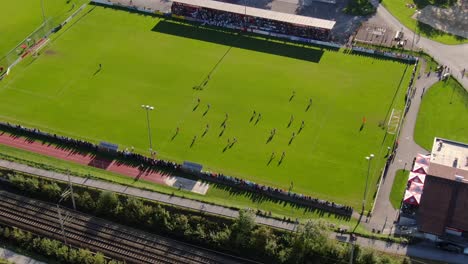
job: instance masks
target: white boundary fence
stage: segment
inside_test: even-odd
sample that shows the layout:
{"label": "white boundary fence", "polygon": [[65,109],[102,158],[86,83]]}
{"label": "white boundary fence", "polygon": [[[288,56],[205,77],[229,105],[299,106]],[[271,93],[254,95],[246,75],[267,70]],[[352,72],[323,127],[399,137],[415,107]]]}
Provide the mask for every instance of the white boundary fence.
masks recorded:
{"label": "white boundary fence", "polygon": [[401,53],[397,53],[386,51],[382,51],[371,49],[361,47],[357,46],[353,46],[352,49],[353,51],[375,55],[392,58],[394,59],[405,60],[409,62],[414,62],[418,59],[416,57],[406,54]]}

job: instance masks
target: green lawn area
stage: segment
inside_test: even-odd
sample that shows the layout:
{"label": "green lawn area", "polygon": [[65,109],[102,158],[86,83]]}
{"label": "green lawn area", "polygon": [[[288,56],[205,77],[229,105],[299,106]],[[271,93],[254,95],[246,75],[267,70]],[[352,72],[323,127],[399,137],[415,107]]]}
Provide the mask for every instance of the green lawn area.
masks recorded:
{"label": "green lawn area", "polygon": [[[338,52],[262,40],[175,23],[150,16],[145,16],[102,7],[90,7],[54,37],[46,50],[36,59],[31,58],[20,65],[0,85],[0,119],[56,133],[97,142],[103,140],[120,144],[121,148],[134,146],[136,151],[148,154],[148,138],[145,113],[140,106],[147,103],[156,107],[150,114],[153,142],[158,157],[178,161],[188,160],[202,163],[206,169],[286,189],[293,183],[293,191],[357,207],[361,204],[367,170],[366,156],[373,152],[377,157],[372,163],[370,185],[374,187],[383,164],[387,146],[391,145],[393,137],[389,135],[383,143],[385,131],[377,125],[386,119],[392,108],[403,109],[405,88],[411,73],[410,66],[397,62],[362,56],[349,55]],[[207,80],[207,85],[201,90],[192,88]],[[271,141],[267,141],[273,128],[277,131]],[[235,137],[238,141],[230,148],[226,147]],[[310,109],[306,111],[310,97],[314,100]],[[225,132],[221,126],[228,113]],[[360,131],[364,116],[368,122]],[[258,112],[263,116],[257,123]],[[250,121],[254,110],[257,116]],[[302,120],[305,126],[299,133]],[[199,97],[202,103],[196,107]],[[296,137],[289,143],[294,132]],[[276,156],[269,162],[273,152]],[[283,151],[284,159],[280,162]]]}
{"label": "green lawn area", "polygon": [[452,77],[446,81],[442,81],[437,83],[428,89],[425,94],[419,111],[415,129],[415,141],[421,146],[428,150],[432,149],[434,137],[439,137],[462,142],[468,142],[468,92],[457,82]]}
{"label": "green lawn area", "polygon": [[[418,33],[422,36],[439,42],[445,44],[451,44],[449,45],[468,43],[468,39],[466,39],[446,33],[442,31],[433,28],[428,25],[421,23],[414,19],[412,17],[417,10],[419,10],[428,5],[431,4],[431,0],[383,0],[382,3],[389,12],[394,16],[403,24],[408,28]],[[407,7],[407,4],[415,4],[417,8],[411,8]]]}
{"label": "green lawn area", "polygon": [[[0,5],[0,62],[4,55],[12,49],[43,23],[42,9],[40,0],[15,0],[13,1],[2,1]],[[59,23],[65,18],[63,18],[67,13],[71,14],[73,4],[77,8],[79,4],[85,2],[84,0],[73,0],[69,1],[65,0],[44,0],[43,3],[44,11],[44,15],[54,23],[51,24]]]}
{"label": "green lawn area", "polygon": [[405,191],[408,178],[409,174],[409,171],[403,170],[398,170],[395,176],[390,195],[390,201],[392,205],[395,209],[399,209]]}

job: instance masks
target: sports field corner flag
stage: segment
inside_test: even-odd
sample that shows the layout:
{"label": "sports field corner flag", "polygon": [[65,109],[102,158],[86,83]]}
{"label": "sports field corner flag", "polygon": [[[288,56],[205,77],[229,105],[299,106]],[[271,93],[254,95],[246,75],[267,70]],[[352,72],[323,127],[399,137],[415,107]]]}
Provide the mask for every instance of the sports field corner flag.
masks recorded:
{"label": "sports field corner flag", "polygon": [[364,116],[362,120],[362,123],[365,124],[366,124],[366,117]]}

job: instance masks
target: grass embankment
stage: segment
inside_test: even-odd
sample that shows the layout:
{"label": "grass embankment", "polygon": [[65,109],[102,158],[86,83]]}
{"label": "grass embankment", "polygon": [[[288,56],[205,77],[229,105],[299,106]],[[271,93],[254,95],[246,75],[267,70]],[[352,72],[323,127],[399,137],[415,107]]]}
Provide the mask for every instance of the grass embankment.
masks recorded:
{"label": "grass embankment", "polygon": [[405,191],[407,182],[408,181],[409,171],[403,170],[398,170],[396,173],[392,187],[390,195],[390,201],[392,205],[395,209],[399,209],[400,207],[401,202],[403,198],[403,195]]}
{"label": "grass embankment", "polygon": [[468,93],[454,78],[449,78],[448,80],[439,82],[429,88],[426,88],[426,92],[423,98],[419,112],[415,128],[415,141],[421,146],[428,150],[432,149],[434,137],[439,137],[462,142],[468,142]]}

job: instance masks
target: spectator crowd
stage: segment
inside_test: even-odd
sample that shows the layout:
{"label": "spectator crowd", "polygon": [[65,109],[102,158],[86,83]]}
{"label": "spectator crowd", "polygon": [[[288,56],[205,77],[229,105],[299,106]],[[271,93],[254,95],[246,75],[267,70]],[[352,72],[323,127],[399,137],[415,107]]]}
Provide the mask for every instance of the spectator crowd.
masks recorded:
{"label": "spectator crowd", "polygon": [[[194,172],[190,171],[191,175],[206,181],[218,183],[242,190],[253,192],[273,198],[294,203],[312,210],[321,210],[334,213],[346,217],[350,217],[353,211],[352,207],[346,206],[300,194],[295,193],[290,190],[285,190],[255,183],[250,181],[217,173],[205,171]],[[0,130],[9,131],[14,134],[21,135],[54,143],[63,145],[71,148],[85,150],[91,152],[98,153],[103,151],[99,145],[86,141],[44,132],[38,129],[24,127],[24,126],[0,122]],[[119,161],[132,163],[146,169],[163,170],[180,173],[188,172],[183,170],[183,166],[175,162],[152,158],[133,152],[126,150],[118,150],[115,154]]]}
{"label": "spectator crowd", "polygon": [[173,2],[171,9],[173,15],[188,17],[208,25],[247,30],[258,30],[305,38],[324,41],[328,40],[329,34],[329,30],[325,29],[295,25],[294,24],[257,17],[247,15],[228,12],[227,11],[217,10],[200,7],[187,6],[181,3]]}

